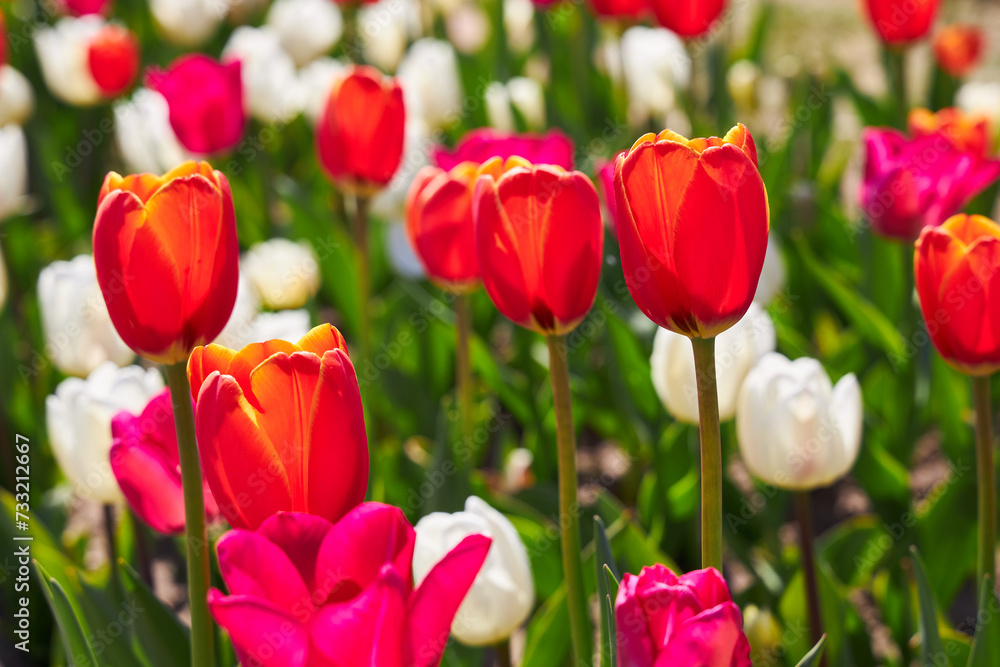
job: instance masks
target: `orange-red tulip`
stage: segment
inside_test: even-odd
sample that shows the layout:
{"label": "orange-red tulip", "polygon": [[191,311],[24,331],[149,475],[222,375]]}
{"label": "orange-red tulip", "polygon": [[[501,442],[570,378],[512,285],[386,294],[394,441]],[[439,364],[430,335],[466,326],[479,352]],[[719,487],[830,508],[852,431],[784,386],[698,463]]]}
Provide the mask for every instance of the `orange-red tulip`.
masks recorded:
{"label": "orange-red tulip", "polygon": [[954,24],[941,29],[936,35],[933,42],[933,52],[936,60],[941,69],[955,77],[964,77],[980,63],[984,48],[984,33],[978,26],[970,25]]}
{"label": "orange-red tulip", "polygon": [[122,176],[114,172],[108,174],[101,189],[93,236],[94,259],[97,275],[113,324],[126,344],[143,357],[167,365],[184,361],[195,347],[211,341],[220,333],[230,316],[235,302],[239,272],[236,222],[229,185],[224,175],[205,163],[187,162],[161,177],[151,174]]}
{"label": "orange-red tulip", "polygon": [[364,499],[368,478],[368,450],[358,381],[341,333],[328,324],[316,327],[295,344],[280,340],[251,344],[238,351],[212,344],[192,352],[187,375],[196,395],[196,431],[206,478],[223,515],[233,527],[254,530],[268,517],[279,511],[307,512],[335,522]]}
{"label": "orange-red tulip", "polygon": [[943,135],[957,150],[972,153],[981,158],[989,158],[991,139],[990,121],[984,115],[967,113],[958,108],[946,108],[935,112],[922,108],[917,108],[910,111],[908,118],[908,128],[911,135],[917,139],[938,134]]}
{"label": "orange-red tulip", "polygon": [[479,165],[473,162],[463,162],[449,171],[428,165],[418,172],[409,191],[406,207],[406,228],[410,242],[430,278],[453,290],[466,291],[479,284],[479,270],[476,254],[473,213],[473,193]]}
{"label": "orange-red tulip", "polygon": [[892,45],[904,44],[922,38],[929,32],[940,5],[940,0],[866,0],[868,14],[873,26],[883,42]]}
{"label": "orange-red tulip", "polygon": [[383,76],[377,69],[367,66],[352,66],[344,77],[335,84],[317,123],[315,140],[319,161],[330,179],[340,187],[363,194],[371,194],[387,184],[396,172],[401,161],[404,142],[405,113],[402,90],[394,78]]}
{"label": "orange-red tulip", "polygon": [[1000,226],[984,216],[960,214],[950,218],[938,227],[925,227],[915,246],[914,266],[916,285],[927,330],[940,355],[952,366],[969,375],[989,375],[1000,369]]}
{"label": "orange-red tulip", "polygon": [[753,298],[764,262],[769,226],[767,194],[757,167],[756,152],[750,132],[740,124],[723,137],[687,139],[669,130],[640,137],[627,154],[618,158],[615,171],[617,225],[626,285],[640,309],[659,326],[690,337],[713,337],[735,324],[745,313]]}
{"label": "orange-red tulip", "polygon": [[551,165],[532,165],[521,158],[513,157],[504,162],[495,157],[482,165],[476,185],[474,208],[477,255],[485,289],[500,312],[517,324],[544,334],[564,334],[577,326],[593,305],[602,264],[603,228],[597,192],[590,180],[582,173]]}
{"label": "orange-red tulip", "polygon": [[695,38],[707,33],[722,13],[726,5],[726,0],[652,0],[653,11],[659,23],[682,37],[689,38]]}

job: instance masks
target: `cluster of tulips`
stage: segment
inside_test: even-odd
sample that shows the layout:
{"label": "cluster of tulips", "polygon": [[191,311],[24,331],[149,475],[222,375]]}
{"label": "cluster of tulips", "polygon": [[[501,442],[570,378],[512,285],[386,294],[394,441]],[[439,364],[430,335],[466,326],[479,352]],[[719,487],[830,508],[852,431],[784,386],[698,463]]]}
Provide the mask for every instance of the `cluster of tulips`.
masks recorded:
{"label": "cluster of tulips", "polygon": [[[283,33],[290,12],[274,4],[261,31],[230,40],[222,60],[191,53],[148,75],[128,106],[115,109],[121,123],[162,121],[135,133],[150,141],[119,146],[136,173],[108,173],[98,194],[90,255],[50,265],[38,279],[43,331],[76,332],[48,355],[67,378],[45,404],[52,450],[68,479],[106,504],[123,495],[133,513],[160,534],[185,536],[192,667],[215,665],[218,637],[227,636],[241,665],[436,667],[451,639],[508,653],[507,641],[535,608],[535,586],[528,552],[511,520],[476,495],[457,514],[429,513],[412,526],[403,508],[373,500],[375,400],[355,369],[373,360],[371,211],[405,164],[414,100],[409,88],[371,64],[304,70],[341,35],[326,4],[315,16],[330,34],[311,46]],[[817,359],[777,354],[775,326],[765,309],[785,278],[770,232],[768,196],[751,130],[739,123],[722,136],[688,138],[670,129],[644,134],[589,175],[574,169],[574,145],[560,130],[529,134],[484,127],[464,134],[451,149],[437,146],[406,186],[405,234],[425,276],[454,299],[456,398],[462,438],[471,439],[474,426],[471,298],[481,287],[503,317],[544,339],[556,433],[560,554],[573,664],[631,667],[752,665],[745,619],[724,578],[723,422],[733,418],[742,462],[758,481],[795,493],[811,646],[803,664],[819,664],[825,638],[811,531],[810,493],[847,475],[861,451],[863,410],[860,383],[850,372],[835,381]],[[927,333],[943,361],[972,378],[976,414],[977,576],[986,610],[994,592],[997,506],[990,379],[1000,366],[1000,224],[962,211],[1000,179],[986,118],[950,108],[909,110],[902,130],[869,126],[858,202],[873,232],[898,244],[907,258]],[[674,418],[700,427],[700,569],[681,574],[660,563],[619,577],[608,562],[594,612],[584,567],[577,447],[568,338],[592,312],[606,262],[620,264],[627,293],[656,330],[651,362],[655,391]],[[329,322],[310,328],[304,305],[319,289],[319,261],[311,248],[289,241],[260,242],[241,257],[234,194],[225,173],[212,165],[243,142],[248,116],[274,123],[301,112],[311,117],[316,159],[346,212],[358,265],[359,324],[349,339]],[[83,107],[119,98],[139,74],[139,43],[127,29],[107,19],[109,3],[61,0],[66,17],[35,39],[42,73],[56,98]],[[726,11],[725,1],[591,0],[593,12],[613,23],[651,18],[687,40],[708,36]],[[939,3],[927,0],[869,0],[864,6],[892,61],[931,30]],[[979,32],[965,25],[939,32],[933,47],[938,64],[953,77],[965,76],[983,51]],[[201,28],[186,27],[170,2],[152,2],[158,26],[181,41],[213,33],[225,11],[188,17]],[[277,40],[301,87],[273,91],[253,59],[266,40]],[[83,432],[108,468],[103,474],[80,455]],[[62,315],[76,302],[88,305],[88,321]],[[619,254],[607,252],[606,228],[616,237]],[[227,590],[211,587],[215,563]],[[593,643],[607,632],[610,656]],[[906,96],[901,64],[894,84]],[[123,368],[138,354],[148,366]]]}

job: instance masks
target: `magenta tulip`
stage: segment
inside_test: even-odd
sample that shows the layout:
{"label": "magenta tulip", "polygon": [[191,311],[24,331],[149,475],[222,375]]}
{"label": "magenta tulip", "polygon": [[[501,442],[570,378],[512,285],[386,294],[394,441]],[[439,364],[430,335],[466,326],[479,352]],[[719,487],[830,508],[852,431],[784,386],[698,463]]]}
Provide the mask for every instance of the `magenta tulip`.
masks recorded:
{"label": "magenta tulip", "polygon": [[[113,443],[110,452],[111,468],[126,499],[136,515],[156,531],[166,534],[181,534],[185,527],[185,514],[177,439],[169,390],[164,390],[150,401],[138,416],[124,411],[115,416],[111,424]],[[204,489],[206,513],[210,521],[219,517],[219,509],[206,483]]]}
{"label": "magenta tulip", "polygon": [[638,576],[625,573],[618,591],[615,607],[619,667],[653,667],[680,665],[697,665],[701,667],[751,667],[749,642],[744,634],[741,611],[732,600],[727,586],[720,573],[713,568],[690,572],[679,577],[662,565],[644,568]]}
{"label": "magenta tulip", "polygon": [[883,236],[909,241],[915,240],[925,226],[937,226],[964,208],[971,200],[1000,177],[1000,161],[986,158],[980,153],[959,145],[943,131],[910,138],[894,129],[868,128],[864,135],[866,149],[864,178],[860,193],[861,205],[874,231]]}
{"label": "magenta tulip", "polygon": [[232,149],[240,142],[246,122],[240,60],[223,64],[203,54],[188,54],[174,61],[167,70],[151,70],[146,77],[146,85],[160,93],[168,102],[170,123],[181,144],[188,150],[198,154],[208,155]]}
{"label": "magenta tulip", "polygon": [[567,170],[572,170],[574,149],[572,141],[564,134],[555,129],[543,135],[510,133],[488,128],[480,128],[466,133],[451,152],[441,146],[434,150],[433,159],[441,169],[448,171],[463,162],[483,163],[493,157],[499,157],[503,161],[510,157],[518,156],[533,164],[548,164],[557,165]]}
{"label": "magenta tulip", "polygon": [[415,532],[398,508],[371,502],[361,504],[335,524],[313,514],[279,513],[264,521],[256,531],[230,530],[218,543],[220,570],[229,590],[228,597],[215,589],[208,594],[212,615],[229,633],[242,664],[293,667],[435,667],[439,663],[449,637],[452,621],[487,556],[492,540],[481,535],[467,536],[433,568],[417,589],[413,587],[412,566]]}

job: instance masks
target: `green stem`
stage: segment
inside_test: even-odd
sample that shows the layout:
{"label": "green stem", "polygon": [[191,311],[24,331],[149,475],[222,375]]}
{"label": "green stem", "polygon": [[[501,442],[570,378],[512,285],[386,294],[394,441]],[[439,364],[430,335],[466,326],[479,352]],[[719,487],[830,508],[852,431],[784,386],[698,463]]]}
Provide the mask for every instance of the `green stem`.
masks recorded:
{"label": "green stem", "polygon": [[185,523],[188,587],[191,623],[191,635],[192,667],[210,667],[214,664],[213,641],[213,625],[207,604],[207,596],[210,577],[210,555],[203,496],[203,482],[195,430],[190,387],[187,378],[185,362],[163,366],[171,394],[180,460],[185,513]]}
{"label": "green stem", "polygon": [[996,507],[997,503],[993,451],[993,432],[990,383],[990,376],[972,378],[976,419],[976,447],[979,530],[979,551],[977,563],[978,582],[982,582],[985,576],[989,576],[992,583],[995,575],[996,519]]}
{"label": "green stem", "polygon": [[906,129],[909,107],[907,95],[906,76],[906,51],[901,48],[889,48],[886,52],[887,75],[889,80],[890,88],[897,113],[897,124],[900,129]]}
{"label": "green stem", "polygon": [[461,433],[464,447],[471,447],[473,434],[473,388],[472,373],[469,346],[472,328],[471,313],[471,295],[465,293],[456,295],[455,305],[456,317],[456,385],[461,424]]}
{"label": "green stem", "polygon": [[360,303],[358,332],[361,361],[369,361],[370,329],[370,315],[369,310],[370,290],[370,258],[369,253],[367,212],[368,204],[367,199],[361,196],[353,195],[354,215],[352,222],[352,233],[358,255],[359,287],[359,299]]}
{"label": "green stem", "polygon": [[512,667],[511,653],[510,648],[510,641],[509,637],[500,642],[496,647],[497,657],[497,662],[499,667]]}
{"label": "green stem", "polygon": [[589,664],[592,659],[592,631],[588,619],[587,604],[582,570],[581,555],[582,548],[579,525],[579,506],[577,496],[576,446],[572,410],[565,336],[552,334],[547,337],[550,372],[557,429],[557,442],[559,475],[560,523],[562,527],[561,549],[566,587],[574,658],[572,665]]}
{"label": "green stem", "polygon": [[[800,491],[794,493],[795,506],[799,529],[801,564],[805,578],[811,645],[815,646],[819,641],[823,633],[820,600],[816,577],[816,569],[813,544],[813,531],[810,504],[809,491]],[[825,666],[825,655],[820,664]]]}
{"label": "green stem", "polygon": [[721,439],[715,358],[715,338],[692,338],[697,382],[700,425],[701,451],[702,515],[702,568],[714,567],[721,572],[723,544],[722,535],[722,468]]}

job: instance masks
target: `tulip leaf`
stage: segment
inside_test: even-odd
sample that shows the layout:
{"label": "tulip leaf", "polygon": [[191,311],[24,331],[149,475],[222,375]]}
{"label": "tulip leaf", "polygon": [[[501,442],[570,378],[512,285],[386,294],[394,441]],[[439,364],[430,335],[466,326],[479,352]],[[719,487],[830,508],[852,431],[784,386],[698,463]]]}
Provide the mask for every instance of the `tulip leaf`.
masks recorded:
{"label": "tulip leaf", "polygon": [[85,634],[69,597],[60,583],[50,575],[37,560],[32,560],[41,582],[44,595],[54,616],[64,643],[68,661],[74,667],[95,667],[99,664],[85,638]]}
{"label": "tulip leaf", "polygon": [[805,266],[816,279],[820,286],[841,310],[843,314],[864,337],[890,355],[890,358],[899,360],[907,358],[905,341],[896,328],[872,303],[861,296],[853,286],[847,284],[839,273],[819,260],[802,235],[798,234],[792,237],[795,246]]}
{"label": "tulip leaf", "polygon": [[594,561],[596,568],[596,577],[600,615],[599,627],[600,631],[600,649],[598,654],[599,666],[615,667],[615,663],[612,654],[611,645],[615,637],[615,621],[613,615],[613,609],[605,602],[610,600],[610,590],[607,572],[613,576],[615,565],[603,520],[598,516],[594,516],[594,530],[596,550]]}
{"label": "tulip leaf", "polygon": [[824,651],[827,635],[823,634],[817,643],[803,658],[798,664],[797,667],[812,667],[819,664]]}
{"label": "tulip leaf", "polygon": [[526,644],[522,667],[550,667],[564,664],[570,654],[570,628],[565,586],[561,585],[545,602],[531,621],[528,627]]}
{"label": "tulip leaf", "polygon": [[1000,614],[998,614],[998,601],[993,591],[992,577],[986,576],[983,580],[980,593],[978,621],[967,667],[995,667],[1000,664]]}
{"label": "tulip leaf", "polygon": [[925,564],[916,547],[911,547],[911,552],[919,605],[919,633],[922,649],[922,664],[928,667],[932,667],[949,664],[941,639],[938,626],[938,618],[935,600],[927,577]]}
{"label": "tulip leaf", "polygon": [[172,611],[166,607],[147,586],[131,566],[123,560],[119,559],[118,564],[125,596],[125,607],[135,611],[134,623],[131,628],[131,640],[132,648],[141,663],[150,667],[183,667],[190,664],[189,632]]}

